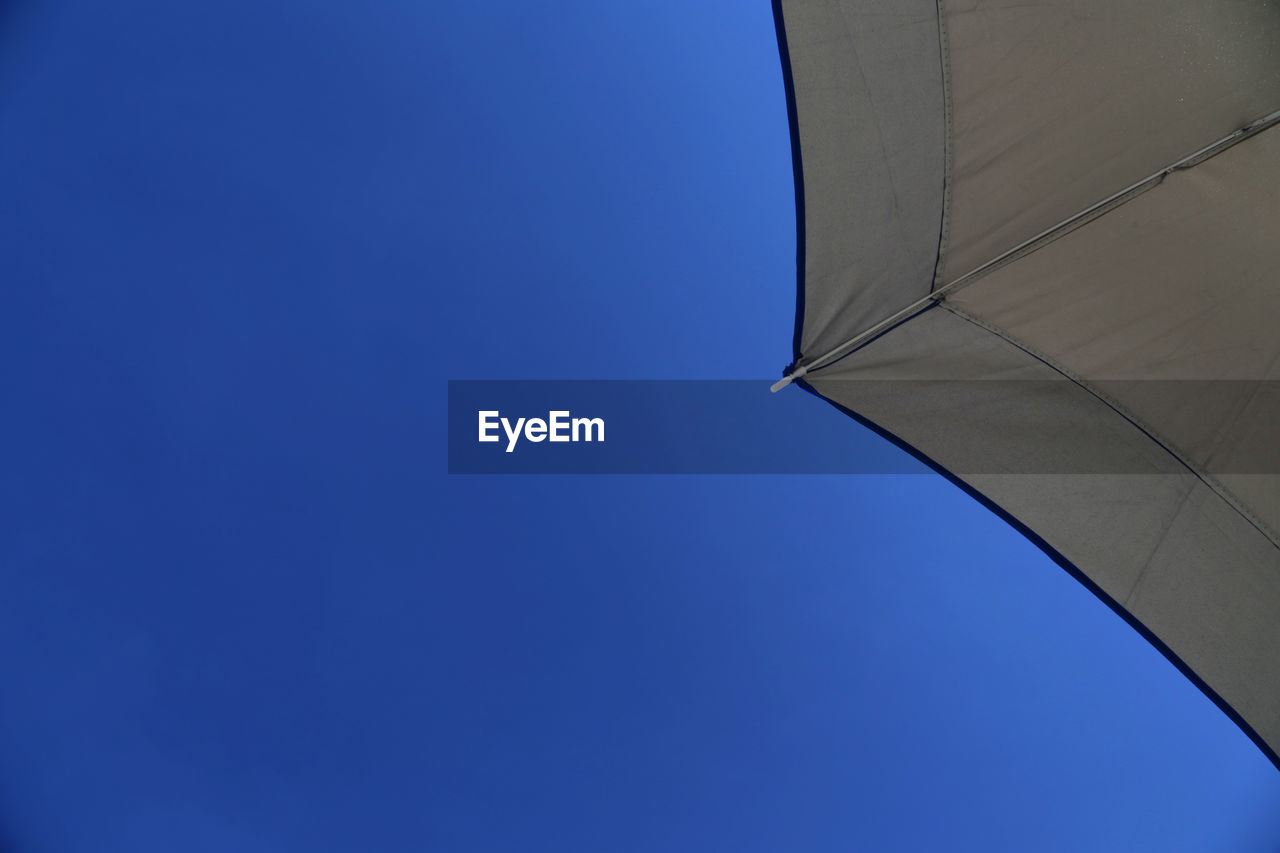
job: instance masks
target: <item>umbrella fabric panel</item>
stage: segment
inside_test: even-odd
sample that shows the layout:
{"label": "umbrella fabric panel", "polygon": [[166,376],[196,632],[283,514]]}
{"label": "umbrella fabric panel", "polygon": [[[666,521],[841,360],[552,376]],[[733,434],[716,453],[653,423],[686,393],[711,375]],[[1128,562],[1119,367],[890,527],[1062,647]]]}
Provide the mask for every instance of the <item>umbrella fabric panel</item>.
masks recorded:
{"label": "umbrella fabric panel", "polygon": [[1280,387],[1280,274],[1280,130],[1272,127],[1187,170],[1170,174],[1157,186],[1075,231],[960,290],[947,300],[1101,392],[1228,496],[1238,509],[1277,539],[1280,517],[1280,473],[1275,464],[1277,392]]}
{"label": "umbrella fabric panel", "polygon": [[903,0],[889,4],[875,0],[781,0],[774,8],[780,28],[784,27],[798,124],[799,157],[802,162],[802,248],[803,325],[800,347],[806,353],[826,352],[895,310],[927,294],[934,274],[943,206],[944,172],[944,106],[936,0]]}
{"label": "umbrella fabric panel", "polygon": [[[1280,549],[1214,490],[1132,422],[1084,388],[1001,337],[941,307],[921,314],[806,381],[829,400],[856,413],[920,452],[1022,528],[1153,641],[1249,732],[1274,761],[1280,739],[1280,685],[1274,665],[1280,654]],[[1099,452],[1110,456],[1120,473],[1058,473]],[[1019,392],[1024,384],[1061,389],[1053,394]],[[894,383],[911,379],[911,393],[892,393]],[[1002,472],[992,460],[1008,464]]]}
{"label": "umbrella fabric panel", "polygon": [[1272,0],[1068,0],[1031,4],[943,0],[953,122],[951,206],[941,285],[953,280],[1093,204],[1280,107],[1280,5]]}

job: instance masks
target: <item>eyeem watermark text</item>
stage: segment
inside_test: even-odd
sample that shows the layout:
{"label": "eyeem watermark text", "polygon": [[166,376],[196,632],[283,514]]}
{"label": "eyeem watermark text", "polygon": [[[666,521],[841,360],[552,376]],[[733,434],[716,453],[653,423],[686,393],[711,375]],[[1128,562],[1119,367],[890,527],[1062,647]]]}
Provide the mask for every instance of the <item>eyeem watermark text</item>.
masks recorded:
{"label": "eyeem watermark text", "polygon": [[506,452],[512,453],[521,436],[531,442],[537,443],[546,440],[553,442],[604,442],[604,418],[572,418],[569,411],[549,411],[547,418],[517,418],[513,424],[510,419],[501,416],[498,410],[480,410],[478,414],[478,441],[484,443],[500,442],[499,426],[507,439]]}

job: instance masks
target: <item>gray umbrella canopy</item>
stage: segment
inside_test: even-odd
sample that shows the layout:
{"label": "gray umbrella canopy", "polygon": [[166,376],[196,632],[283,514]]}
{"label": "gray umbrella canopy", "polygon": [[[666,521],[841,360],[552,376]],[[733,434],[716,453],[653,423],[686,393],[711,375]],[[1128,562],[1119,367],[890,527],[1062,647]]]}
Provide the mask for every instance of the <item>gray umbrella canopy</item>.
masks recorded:
{"label": "gray umbrella canopy", "polygon": [[1276,763],[1280,741],[1280,293],[1280,24],[1280,2],[1271,0],[1046,0],[1034,4],[975,0],[774,0],[788,95],[797,186],[799,294],[791,378],[924,457],[1017,526],[1145,635],[1226,711]]}

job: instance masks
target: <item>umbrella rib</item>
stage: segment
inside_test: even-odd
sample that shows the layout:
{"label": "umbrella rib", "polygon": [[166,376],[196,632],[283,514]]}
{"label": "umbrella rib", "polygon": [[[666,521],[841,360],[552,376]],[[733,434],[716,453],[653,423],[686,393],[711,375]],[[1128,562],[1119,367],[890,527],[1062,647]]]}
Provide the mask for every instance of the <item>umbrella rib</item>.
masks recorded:
{"label": "umbrella rib", "polygon": [[824,354],[807,362],[797,362],[782,379],[772,385],[770,390],[775,393],[810,372],[846,355],[881,332],[933,304],[985,275],[1054,241],[1159,184],[1169,174],[1191,168],[1252,136],[1280,123],[1280,109],[1254,121],[1090,206],[975,268],[897,311]]}

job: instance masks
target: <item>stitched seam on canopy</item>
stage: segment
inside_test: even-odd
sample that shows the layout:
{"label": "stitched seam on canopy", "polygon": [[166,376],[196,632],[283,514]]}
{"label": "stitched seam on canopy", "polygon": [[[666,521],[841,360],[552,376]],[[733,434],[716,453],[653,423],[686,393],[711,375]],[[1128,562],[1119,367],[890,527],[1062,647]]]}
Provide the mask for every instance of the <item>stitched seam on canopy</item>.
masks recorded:
{"label": "stitched seam on canopy", "polygon": [[1058,372],[1091,394],[1147,435],[1180,462],[1203,483],[1215,492],[1274,545],[1280,549],[1280,536],[1267,522],[1260,518],[1230,490],[1213,476],[1191,460],[1171,441],[1122,403],[1051,357],[1005,331],[952,304],[941,302],[942,307],[954,314],[1002,338]]}
{"label": "stitched seam on canopy", "polygon": [[951,84],[949,41],[943,0],[936,0],[944,118],[944,176],[943,199],[938,251],[933,278],[929,290],[934,291],[940,286],[948,247],[954,167],[953,150],[953,106]]}

